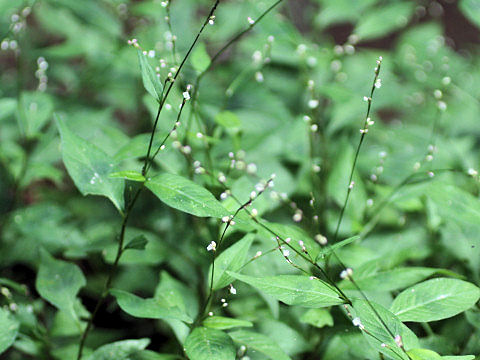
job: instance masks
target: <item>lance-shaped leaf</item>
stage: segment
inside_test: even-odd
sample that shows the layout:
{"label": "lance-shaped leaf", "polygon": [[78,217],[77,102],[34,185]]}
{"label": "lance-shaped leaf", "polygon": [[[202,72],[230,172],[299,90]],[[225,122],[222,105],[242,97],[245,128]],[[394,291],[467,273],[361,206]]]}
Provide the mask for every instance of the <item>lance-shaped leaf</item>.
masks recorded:
{"label": "lance-shaped leaf", "polygon": [[61,118],[57,116],[56,120],[59,131],[60,131],[63,161],[70,176],[79,190],[84,195],[90,194],[104,196],[110,199],[119,210],[123,210],[124,202],[123,192],[124,190],[124,179],[113,179],[109,177],[110,173],[114,170],[115,162],[105,152],[96,146],[73,133]]}
{"label": "lance-shaped leaf", "polygon": [[161,299],[157,298],[149,298],[145,299],[124,291],[114,289],[109,292],[116,298],[121,309],[132,316],[140,318],[161,319],[174,319],[183,321],[189,323],[193,322],[192,318],[179,308],[175,306],[171,306]]}
{"label": "lance-shaped leaf", "polygon": [[74,308],[75,300],[78,292],[86,283],[85,277],[79,268],[74,264],[53,258],[46,250],[40,249],[41,260],[36,281],[36,287],[39,294],[46,300],[61,310],[70,314],[73,318],[77,318]]}
{"label": "lance-shaped leaf", "polygon": [[219,330],[202,327],[198,327],[188,336],[184,344],[185,351],[190,360],[234,360],[236,356],[236,351],[232,339],[225,333]]}
{"label": "lance-shaped leaf", "polygon": [[139,49],[137,50],[139,61],[142,77],[143,84],[148,93],[149,93],[159,102],[161,101],[163,88],[162,84],[159,78],[149,63],[147,57],[142,50]]}
{"label": "lance-shaped leaf", "polygon": [[471,283],[456,279],[440,278],[436,278],[415,285],[401,292],[395,299],[391,307],[391,311],[397,315],[403,321],[407,321],[426,322],[440,320],[454,316],[474,306],[480,297],[480,289]]}
{"label": "lance-shaped leaf", "polygon": [[184,212],[201,217],[212,217],[221,218],[229,213],[225,210],[218,200],[207,190],[201,186],[181,176],[167,173],[163,173],[155,177],[148,179],[145,185],[150,190],[163,202],[169,206]]}
{"label": "lance-shaped leaf", "polygon": [[230,272],[226,272],[233,277],[250,285],[275,298],[289,305],[296,305],[308,308],[318,308],[341,304],[345,302],[339,297],[339,293],[331,286],[318,278],[310,278],[306,276],[296,275],[283,275],[257,278]]}

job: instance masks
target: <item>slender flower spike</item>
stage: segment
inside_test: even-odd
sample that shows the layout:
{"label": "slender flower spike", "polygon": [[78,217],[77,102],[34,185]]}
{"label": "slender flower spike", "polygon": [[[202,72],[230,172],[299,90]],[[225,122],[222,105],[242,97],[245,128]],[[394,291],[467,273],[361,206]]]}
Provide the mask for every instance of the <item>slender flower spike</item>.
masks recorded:
{"label": "slender flower spike", "polygon": [[215,241],[211,241],[211,242],[207,247],[207,251],[214,251],[215,253],[216,249],[216,245],[217,245]]}

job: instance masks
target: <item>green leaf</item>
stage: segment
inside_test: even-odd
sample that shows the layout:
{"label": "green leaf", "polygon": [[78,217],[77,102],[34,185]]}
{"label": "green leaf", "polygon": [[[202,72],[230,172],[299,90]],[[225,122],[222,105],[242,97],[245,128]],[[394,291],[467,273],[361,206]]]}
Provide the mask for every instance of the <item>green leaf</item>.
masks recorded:
{"label": "green leaf", "polygon": [[122,171],[118,172],[110,173],[109,177],[112,178],[121,178],[137,182],[145,182],[146,180],[144,176],[140,173],[136,171]]}
{"label": "green leaf", "polygon": [[79,268],[75,264],[55,259],[45,249],[40,249],[40,265],[37,276],[36,283],[36,288],[41,297],[48,301],[59,309],[68,313],[74,318],[77,318],[74,308],[76,297],[79,291],[86,283],[85,277]]}
{"label": "green leaf", "polygon": [[441,360],[442,358],[439,354],[431,350],[425,349],[412,349],[407,352],[411,359],[412,360]]}
{"label": "green leaf", "polygon": [[[369,303],[363,300],[357,300],[352,303],[355,315],[364,327],[366,331],[361,332],[374,349],[392,358],[397,359],[409,360],[405,353],[396,343],[394,337],[400,335],[406,349],[418,347],[418,340],[413,332],[406,327],[394,314],[380,305],[370,301]],[[386,346],[381,344],[386,344]]]}
{"label": "green leaf", "polygon": [[19,327],[19,323],[11,315],[6,309],[0,308],[0,354],[2,353],[12,345],[16,338],[18,333]]}
{"label": "green leaf", "polygon": [[146,348],[151,340],[148,339],[141,339],[137,340],[125,340],[116,342],[102,346],[90,355],[86,360],[130,360],[130,356],[135,353]]}
{"label": "green leaf", "polygon": [[372,39],[385,36],[397,29],[403,27],[408,24],[408,20],[413,14],[415,7],[412,3],[404,2],[400,2],[396,3],[392,3],[389,5],[379,7],[370,11],[364,16],[361,17],[354,31],[355,34],[363,40]]}
{"label": "green leaf", "polygon": [[478,0],[460,0],[460,1],[458,5],[460,10],[467,19],[469,20],[479,28],[480,28],[480,1]]}
{"label": "green leaf", "polygon": [[141,49],[137,49],[143,84],[148,93],[150,93],[159,103],[162,98],[163,86],[159,78],[149,63],[147,57]]}
{"label": "green leaf", "polygon": [[124,187],[124,181],[116,179],[109,178],[109,175],[112,171],[115,165],[112,159],[100,149],[93,144],[72,133],[63,120],[57,116],[56,121],[61,137],[61,141],[63,161],[69,174],[74,182],[76,186],[83,195],[91,194],[104,196],[110,199],[117,208],[121,211],[124,205],[124,199],[123,195]]}
{"label": "green leaf", "polygon": [[185,351],[190,360],[234,360],[236,356],[236,351],[232,340],[225,332],[215,329],[211,329],[203,327],[198,327],[188,336],[184,344]]}
{"label": "green leaf", "polygon": [[211,61],[205,45],[203,42],[202,42],[197,44],[197,45],[193,51],[191,57],[191,61],[192,65],[197,72],[200,73],[204,72],[210,65]]}
{"label": "green leaf", "polygon": [[238,327],[252,327],[254,324],[249,321],[238,319],[219,316],[210,316],[203,321],[203,326],[210,328],[223,330]]}
{"label": "green leaf", "polygon": [[238,330],[229,334],[234,341],[239,344],[244,345],[248,348],[250,348],[262,353],[272,360],[292,360],[280,347],[275,341],[268,337],[262,334],[251,331],[243,330]]}
{"label": "green leaf", "polygon": [[[215,270],[213,280],[213,289],[216,290],[224,287],[231,283],[234,278],[227,273],[227,271],[231,271],[235,272],[241,269],[247,259],[248,251],[254,239],[255,235],[253,234],[247,234],[245,237],[238,241],[220,254],[215,260]],[[209,278],[211,278],[211,273],[212,269],[210,266],[210,273]]]}
{"label": "green leaf", "polygon": [[333,318],[329,311],[325,309],[319,308],[321,309],[310,309],[303,314],[300,319],[301,322],[311,325],[315,327],[320,328],[327,326],[333,326],[334,322]]}
{"label": "green leaf", "polygon": [[54,108],[52,100],[50,96],[41,92],[21,92],[19,104],[19,114],[18,118],[22,132],[28,138],[36,136],[47,122],[49,121],[52,115]]}
{"label": "green leaf", "polygon": [[208,191],[204,188],[189,180],[179,175],[164,173],[147,180],[145,186],[149,189],[163,202],[169,206],[184,212],[201,217],[213,217],[220,218],[228,214],[217,199]]}
{"label": "green leaf", "polygon": [[[417,267],[405,267],[403,268],[397,268],[389,270],[377,272],[376,271],[370,272],[358,273],[356,270],[355,279],[356,284],[363,290],[392,291],[404,288],[423,280],[433,274],[445,272],[444,270],[431,268]],[[350,281],[346,280],[341,282],[341,288],[354,290],[356,289]]]}
{"label": "green leaf", "polygon": [[192,288],[187,286],[178,280],[174,278],[166,271],[162,271],[160,278],[162,279],[155,290],[154,297],[155,298],[171,307],[178,307],[183,312],[188,314],[191,318],[195,318],[198,312],[198,301]]}
{"label": "green leaf", "polygon": [[158,298],[150,298],[144,299],[122,290],[112,289],[110,292],[116,299],[121,309],[132,316],[140,318],[161,319],[177,319],[189,323],[193,322],[192,318],[179,308],[175,306],[171,306]]}
{"label": "green leaf", "polygon": [[131,249],[140,250],[144,250],[148,242],[148,239],[143,235],[139,235],[137,236],[131,240],[129,242],[125,247],[124,250]]}
{"label": "green leaf", "polygon": [[391,311],[397,315],[403,321],[426,322],[440,320],[454,316],[472,307],[480,299],[480,289],[471,283],[456,279],[440,278],[435,278],[415,285],[405,290],[396,297],[391,307]]}
{"label": "green leaf", "polygon": [[446,360],[474,360],[475,358],[475,356],[473,355],[461,355],[457,356],[442,356],[441,359]]}
{"label": "green leaf", "polygon": [[311,279],[307,276],[295,275],[284,275],[265,277],[259,278],[228,272],[233,277],[250,285],[275,298],[289,305],[296,305],[309,308],[317,308],[326,307],[334,305],[343,304],[344,302],[339,296],[337,291],[332,287],[323,281],[317,278]]}

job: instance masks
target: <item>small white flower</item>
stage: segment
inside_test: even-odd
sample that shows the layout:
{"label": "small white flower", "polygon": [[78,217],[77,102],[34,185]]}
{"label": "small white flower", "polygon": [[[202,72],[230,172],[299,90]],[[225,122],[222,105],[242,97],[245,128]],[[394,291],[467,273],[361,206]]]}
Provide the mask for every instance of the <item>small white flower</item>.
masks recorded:
{"label": "small white flower", "polygon": [[322,245],[326,245],[328,242],[327,238],[324,236],[320,234],[316,234],[318,235],[315,235],[315,239],[318,243]]}
{"label": "small white flower", "polygon": [[237,294],[237,290],[234,288],[232,284],[230,284],[229,291],[231,294],[235,295]]}
{"label": "small white flower", "polygon": [[438,101],[437,104],[438,109],[442,111],[446,111],[447,108],[447,104],[443,101]]}
{"label": "small white flower", "polygon": [[283,255],[284,257],[288,257],[290,255],[290,251],[287,249],[285,250],[283,250]]}
{"label": "small white flower", "polygon": [[375,85],[375,88],[379,89],[382,85],[381,80],[379,77],[375,82],[374,87]]}
{"label": "small white flower", "polygon": [[250,17],[248,17],[247,20],[250,25],[251,25],[255,24],[255,20],[254,20]]}
{"label": "small white flower", "polygon": [[291,239],[292,238],[288,237],[285,239],[285,241],[287,244],[290,243]]}
{"label": "small white flower", "polygon": [[258,258],[258,257],[262,256],[262,251],[257,251],[254,257],[254,258]]}
{"label": "small white flower", "polygon": [[215,241],[211,241],[211,242],[207,247],[207,251],[214,251],[215,253],[216,249],[216,245],[217,245]]}
{"label": "small white flower", "polygon": [[403,347],[403,343],[402,338],[400,335],[396,335],[394,339],[396,344],[400,347]]}
{"label": "small white flower", "polygon": [[256,198],[257,194],[255,191],[252,191],[250,194],[250,199],[252,199],[252,200]]}
{"label": "small white flower", "polygon": [[343,270],[342,270],[340,274],[340,278],[342,279],[346,279],[352,276],[353,274],[353,270],[351,268],[347,268]]}
{"label": "small white flower", "polygon": [[370,97],[364,96],[363,99],[363,101],[368,102],[372,100]]}
{"label": "small white flower", "polygon": [[224,200],[228,197],[228,194],[226,192],[222,192],[220,196],[221,199]]}
{"label": "small white flower", "polygon": [[308,103],[308,107],[311,109],[317,108],[319,104],[319,101],[315,99],[310,99]]}
{"label": "small white flower", "polygon": [[223,216],[225,217],[221,217],[223,218],[221,219],[223,223],[226,223],[230,221],[230,217],[228,216]]}
{"label": "small white flower", "polygon": [[349,189],[353,189],[353,188],[355,184],[354,180],[353,182],[352,180],[351,183],[349,185]]}
{"label": "small white flower", "polygon": [[301,212],[296,212],[293,216],[293,218],[292,216],[294,222],[300,222],[302,221],[302,217],[303,217]]}
{"label": "small white flower", "polygon": [[468,170],[468,174],[471,176],[475,176],[478,175],[478,171],[472,168],[469,168]]}
{"label": "small white flower", "polygon": [[256,81],[260,83],[264,81],[264,77],[262,73],[263,72],[257,72],[256,71],[255,76]]}
{"label": "small white flower", "polygon": [[190,100],[190,95],[188,91],[184,91],[186,92],[183,92],[183,97],[186,101]]}
{"label": "small white flower", "polygon": [[254,209],[251,210],[251,213],[253,217],[256,217],[258,214],[258,210],[254,208]]}
{"label": "small white flower", "polygon": [[444,77],[442,80],[442,84],[446,86],[450,84],[451,82],[451,78],[447,76],[448,77]]}
{"label": "small white flower", "polygon": [[361,329],[365,328],[364,327],[362,323],[360,318],[359,317],[355,317],[352,321],[352,324],[355,326],[360,328]]}
{"label": "small white flower", "polygon": [[247,173],[251,174],[255,174],[257,172],[257,168],[256,164],[252,163],[249,163],[246,168]]}

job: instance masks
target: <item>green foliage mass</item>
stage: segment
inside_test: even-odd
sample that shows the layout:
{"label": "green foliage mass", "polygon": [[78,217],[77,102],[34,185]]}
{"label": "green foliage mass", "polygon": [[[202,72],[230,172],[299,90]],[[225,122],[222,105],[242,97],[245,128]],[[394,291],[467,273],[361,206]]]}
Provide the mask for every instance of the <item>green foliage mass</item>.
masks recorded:
{"label": "green foliage mass", "polygon": [[0,0],[0,359],[82,360],[353,360],[376,359],[411,360],[471,360],[480,355],[480,148],[480,1],[370,0],[80,0]]}

